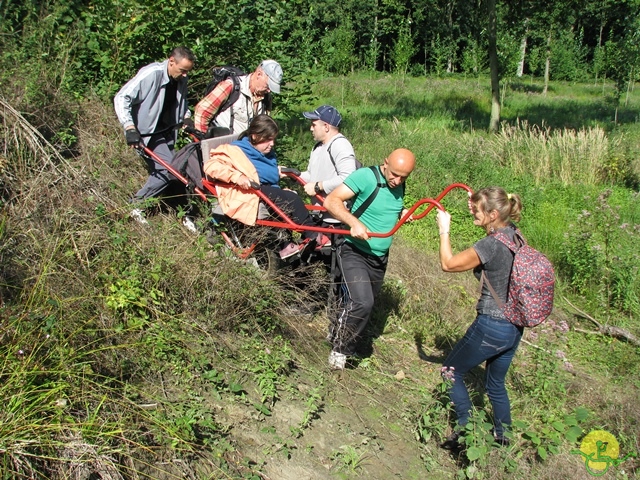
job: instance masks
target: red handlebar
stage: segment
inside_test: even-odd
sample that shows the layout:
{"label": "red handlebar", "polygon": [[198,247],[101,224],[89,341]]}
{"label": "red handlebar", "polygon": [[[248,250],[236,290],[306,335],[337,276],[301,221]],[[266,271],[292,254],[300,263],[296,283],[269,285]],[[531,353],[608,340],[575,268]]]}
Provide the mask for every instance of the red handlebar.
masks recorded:
{"label": "red handlebar", "polygon": [[[445,210],[440,202],[452,189],[461,188],[472,194],[472,189],[463,183],[455,183],[446,187],[435,199],[425,198],[418,201],[413,205],[389,232],[382,233],[372,232],[368,233],[369,237],[385,238],[394,235],[401,226],[406,223],[412,214],[414,221],[423,218],[435,207],[441,210]],[[252,191],[273,211],[283,220],[278,221],[272,220],[257,220],[255,224],[259,225],[301,231],[309,231],[329,234],[350,235],[350,230],[325,227],[316,227],[297,224],[291,220],[289,216],[270,200],[260,189],[256,188]],[[186,185],[192,183],[165,161],[156,155],[152,150],[145,146],[140,146],[144,153],[168,170],[174,177]],[[213,183],[204,179],[203,184],[211,194],[216,195],[216,186],[231,188],[238,186],[234,184],[227,184],[219,182]],[[285,173],[302,185],[303,183],[299,176],[292,170]],[[208,201],[207,194],[195,186],[194,190],[204,201]],[[326,211],[325,207],[308,205],[308,210]],[[419,207],[429,204],[420,214],[414,214]],[[319,200],[324,201],[322,195],[315,195]]]}

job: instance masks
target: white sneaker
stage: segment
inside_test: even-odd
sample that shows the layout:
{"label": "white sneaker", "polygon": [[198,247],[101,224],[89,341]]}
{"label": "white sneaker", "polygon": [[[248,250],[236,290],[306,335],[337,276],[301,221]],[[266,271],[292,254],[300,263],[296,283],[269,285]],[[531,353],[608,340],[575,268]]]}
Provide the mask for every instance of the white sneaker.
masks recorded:
{"label": "white sneaker", "polygon": [[182,223],[184,227],[192,233],[196,234],[198,233],[198,229],[191,217],[185,216],[184,216],[182,220]]}
{"label": "white sneaker", "polygon": [[328,361],[330,368],[334,370],[345,370],[347,355],[332,351],[329,356]]}
{"label": "white sneaker", "polygon": [[142,225],[148,225],[148,222],[143,211],[141,209],[135,208],[130,212],[129,216],[133,219],[138,223]]}

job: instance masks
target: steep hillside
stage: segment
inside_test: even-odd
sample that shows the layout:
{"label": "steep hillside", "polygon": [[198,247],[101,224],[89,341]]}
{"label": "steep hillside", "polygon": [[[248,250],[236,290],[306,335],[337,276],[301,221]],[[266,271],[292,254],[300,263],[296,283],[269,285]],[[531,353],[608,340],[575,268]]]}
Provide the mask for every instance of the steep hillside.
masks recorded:
{"label": "steep hillside", "polygon": [[[301,479],[357,478],[384,479],[500,478],[583,479],[587,475],[581,455],[574,453],[583,435],[596,428],[612,432],[621,444],[621,455],[639,451],[638,348],[628,343],[587,333],[593,327],[570,310],[560,295],[553,317],[544,325],[528,332],[507,378],[517,423],[512,446],[499,449],[488,440],[487,397],[478,394],[468,453],[456,457],[437,446],[451,430],[452,418],[440,376],[441,362],[473,318],[477,284],[471,274],[442,274],[436,262],[434,239],[398,238],[392,250],[389,271],[370,329],[371,349],[351,368],[337,374],[327,367],[325,277],[316,265],[303,274],[286,269],[270,276],[207,241],[205,234],[193,235],[181,226],[173,209],[161,206],[146,228],[128,220],[127,197],[145,178],[140,160],[125,146],[109,107],[93,99],[82,106],[74,151],[64,157],[20,115],[5,108],[3,115],[7,162],[3,172],[3,213],[1,227],[2,354],[0,469],[4,478],[151,479],[204,478]],[[629,459],[607,471],[605,478],[637,477],[638,460]],[[482,393],[482,368],[469,381]],[[435,222],[431,214],[421,222]]]}

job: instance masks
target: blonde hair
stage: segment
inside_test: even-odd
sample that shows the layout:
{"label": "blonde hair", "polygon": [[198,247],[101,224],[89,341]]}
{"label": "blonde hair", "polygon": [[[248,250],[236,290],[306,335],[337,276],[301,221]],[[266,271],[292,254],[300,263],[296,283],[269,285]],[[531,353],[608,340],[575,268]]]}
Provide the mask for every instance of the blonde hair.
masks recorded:
{"label": "blonde hair", "polygon": [[507,193],[502,187],[487,187],[473,193],[471,197],[471,202],[480,210],[486,213],[496,210],[498,213],[499,219],[502,223],[517,222],[521,219],[522,202],[520,196],[516,194]]}

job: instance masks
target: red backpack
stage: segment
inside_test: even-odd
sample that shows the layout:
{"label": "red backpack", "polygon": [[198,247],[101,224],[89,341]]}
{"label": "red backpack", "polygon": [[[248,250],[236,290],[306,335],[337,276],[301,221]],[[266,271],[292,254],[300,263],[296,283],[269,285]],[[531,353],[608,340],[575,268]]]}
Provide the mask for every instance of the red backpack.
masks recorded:
{"label": "red backpack", "polygon": [[516,326],[525,327],[533,327],[538,325],[548,318],[553,308],[555,277],[553,266],[546,256],[528,245],[519,229],[516,229],[513,242],[503,231],[493,234],[494,238],[509,248],[514,254],[514,260],[510,276],[507,303],[500,302],[496,293],[484,275],[484,270],[482,276],[482,281],[486,281],[489,289],[494,299],[508,320]]}

